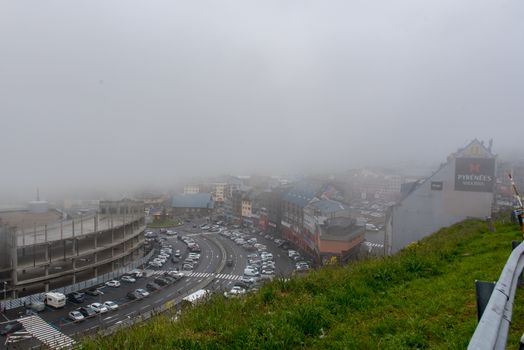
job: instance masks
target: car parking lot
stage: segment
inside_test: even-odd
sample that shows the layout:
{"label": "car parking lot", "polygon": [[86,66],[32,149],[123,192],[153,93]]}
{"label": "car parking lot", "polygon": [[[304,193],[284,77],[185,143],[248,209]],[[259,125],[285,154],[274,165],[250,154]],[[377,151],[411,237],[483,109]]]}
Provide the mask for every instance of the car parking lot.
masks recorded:
{"label": "car parking lot", "polygon": [[245,230],[228,228],[223,225],[208,225],[206,230],[201,229],[202,225],[191,222],[176,230],[176,234],[161,233],[157,231],[147,232],[146,236],[154,250],[151,260],[143,269],[137,269],[98,286],[68,295],[65,307],[52,310],[48,305],[40,316],[56,328],[67,334],[75,334],[114,324],[148,311],[176,298],[181,298],[207,276],[222,276],[214,279],[208,287],[213,291],[221,291],[228,297],[237,297],[257,288],[265,280],[280,276],[289,276],[294,270],[294,261],[288,256],[288,252],[280,247],[281,241]]}

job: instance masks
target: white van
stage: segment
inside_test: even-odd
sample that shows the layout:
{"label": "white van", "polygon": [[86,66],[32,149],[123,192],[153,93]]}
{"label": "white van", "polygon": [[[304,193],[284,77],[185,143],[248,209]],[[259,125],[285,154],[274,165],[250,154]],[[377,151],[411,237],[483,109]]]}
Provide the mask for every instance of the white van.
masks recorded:
{"label": "white van", "polygon": [[66,298],[64,294],[63,293],[53,292],[49,292],[45,294],[45,296],[44,303],[49,306],[53,307],[54,308],[61,308],[65,306],[66,304]]}

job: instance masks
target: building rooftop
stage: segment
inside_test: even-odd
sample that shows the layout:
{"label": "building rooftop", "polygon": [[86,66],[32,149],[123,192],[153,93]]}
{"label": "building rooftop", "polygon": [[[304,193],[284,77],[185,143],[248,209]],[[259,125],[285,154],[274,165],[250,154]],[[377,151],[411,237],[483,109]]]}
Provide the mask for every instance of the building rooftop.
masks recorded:
{"label": "building rooftop", "polygon": [[340,211],[347,210],[348,208],[340,202],[332,200],[319,200],[321,201],[317,201],[310,204],[312,206],[323,213],[332,213]]}
{"label": "building rooftop", "polygon": [[361,235],[365,235],[365,228],[356,226],[356,220],[348,218],[342,217],[338,217],[340,218],[328,219],[323,227],[320,239],[325,240],[340,240],[346,241],[351,240]]}
{"label": "building rooftop", "polygon": [[292,186],[283,199],[288,202],[295,204],[301,207],[305,207],[317,194],[321,188],[321,184],[317,182],[311,181],[300,181]]}
{"label": "building rooftop", "polygon": [[62,214],[55,210],[50,210],[46,212],[40,213],[34,213],[27,210],[17,210],[11,211],[0,212],[0,221],[5,224],[12,226],[15,226],[20,229],[33,229],[35,226],[40,227],[38,226],[49,225],[58,222],[62,219]]}

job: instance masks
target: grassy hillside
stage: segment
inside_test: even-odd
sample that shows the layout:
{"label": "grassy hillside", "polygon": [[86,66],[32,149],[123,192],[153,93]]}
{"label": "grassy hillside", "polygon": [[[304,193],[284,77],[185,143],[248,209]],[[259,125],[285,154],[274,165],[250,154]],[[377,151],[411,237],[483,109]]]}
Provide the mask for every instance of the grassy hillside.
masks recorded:
{"label": "grassy hillside", "polygon": [[[511,249],[511,240],[520,238],[518,227],[511,223],[496,222],[497,233],[488,232],[485,222],[470,220],[445,229],[391,257],[362,261],[346,267],[330,267],[311,272],[307,277],[271,282],[255,293],[240,299],[229,300],[217,295],[208,303],[186,311],[179,321],[172,321],[171,315],[162,315],[106,338],[87,339],[83,344],[84,349],[163,349],[174,348],[209,349],[280,349],[301,348],[324,349],[379,349],[424,348],[465,349],[477,323],[474,284],[474,280],[497,280]],[[517,301],[509,343],[517,344],[521,333],[524,329],[522,296],[517,293]]]}

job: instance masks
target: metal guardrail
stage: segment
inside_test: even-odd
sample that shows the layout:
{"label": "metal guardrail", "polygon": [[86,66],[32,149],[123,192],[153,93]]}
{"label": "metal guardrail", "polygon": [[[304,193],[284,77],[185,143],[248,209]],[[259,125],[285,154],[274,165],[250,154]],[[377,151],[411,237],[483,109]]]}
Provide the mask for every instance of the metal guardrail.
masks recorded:
{"label": "metal guardrail", "polygon": [[514,299],[517,287],[518,281],[524,267],[524,244],[519,244],[513,251],[509,257],[491,295],[490,299],[473,335],[468,346],[469,350],[478,349],[505,349],[507,341],[509,328],[511,322]]}

